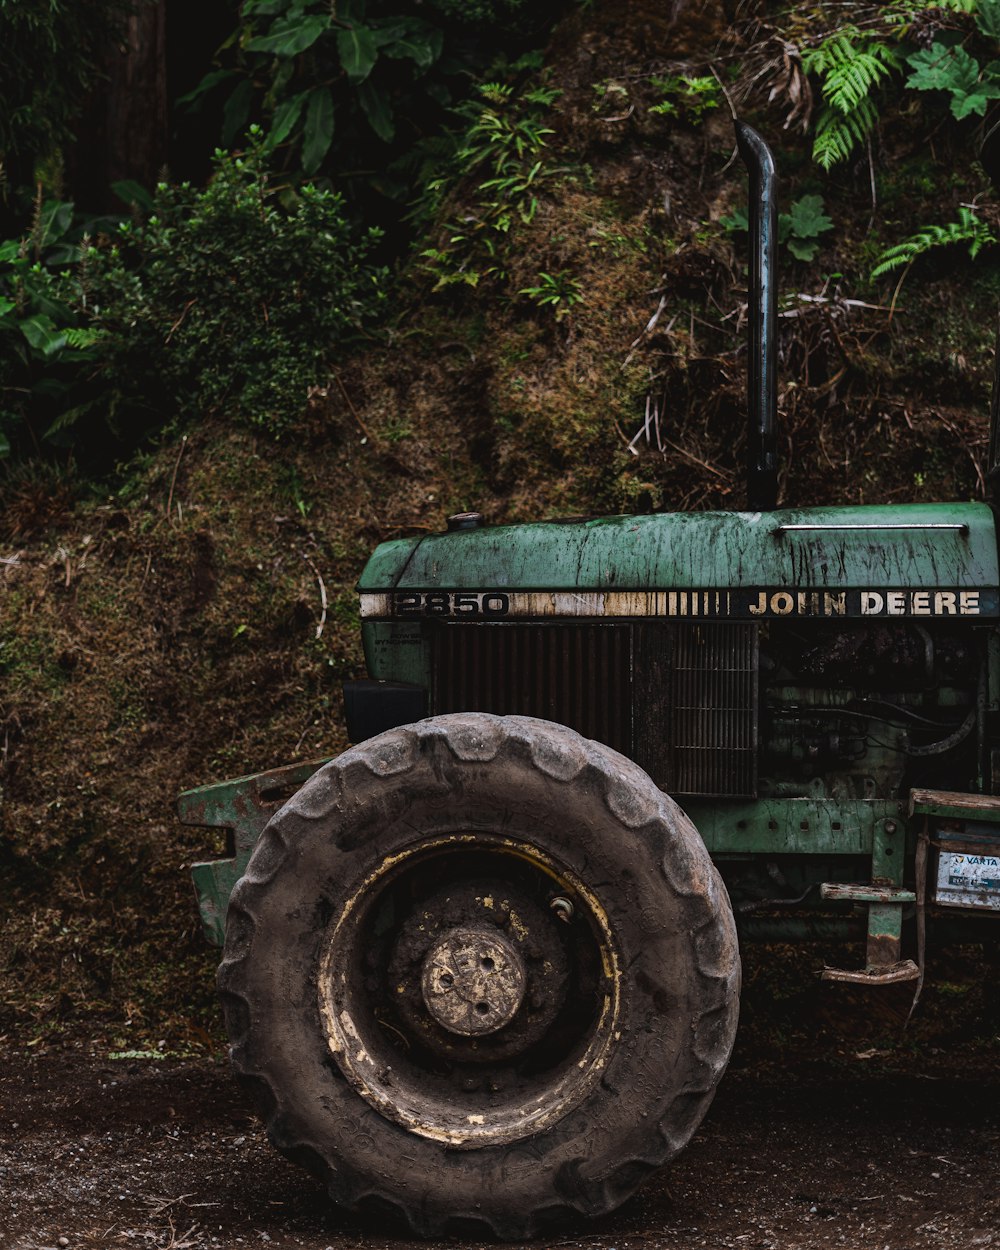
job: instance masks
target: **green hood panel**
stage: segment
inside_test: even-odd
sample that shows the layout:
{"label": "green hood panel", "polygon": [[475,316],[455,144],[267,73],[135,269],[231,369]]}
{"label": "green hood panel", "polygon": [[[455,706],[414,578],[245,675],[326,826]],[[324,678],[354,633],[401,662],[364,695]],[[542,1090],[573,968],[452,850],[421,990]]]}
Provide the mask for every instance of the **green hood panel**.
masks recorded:
{"label": "green hood panel", "polygon": [[482,528],[382,544],[370,558],[357,588],[363,592],[419,590],[643,590],[788,587],[800,590],[943,587],[995,590],[998,584],[997,544],[993,515],[985,504],[935,504],[886,507],[823,508],[754,513],[704,513],[621,516],[578,522],[549,522]]}

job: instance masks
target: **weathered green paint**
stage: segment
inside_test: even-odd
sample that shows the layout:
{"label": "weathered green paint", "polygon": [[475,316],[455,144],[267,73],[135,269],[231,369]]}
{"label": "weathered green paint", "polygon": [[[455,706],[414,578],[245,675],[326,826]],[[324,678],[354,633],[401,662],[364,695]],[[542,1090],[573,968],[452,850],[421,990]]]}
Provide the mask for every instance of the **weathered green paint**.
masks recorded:
{"label": "weathered green paint", "polygon": [[409,682],[429,688],[431,679],[430,639],[419,623],[374,621],[362,623],[362,640],[368,673],[375,679],[389,679]]}
{"label": "weathered green paint", "polygon": [[230,858],[194,864],[191,869],[204,933],[208,940],[219,947],[223,944],[226,908],[234,885],[242,875],[257,839],[272,816],[282,805],[326,760],[322,759],[300,763],[201,787],[183,793],[178,799],[177,808],[181,822],[190,825],[222,828],[231,831],[233,854]]}
{"label": "weathered green paint", "polygon": [[803,799],[761,799],[735,802],[716,800],[684,799],[683,807],[698,829],[710,852],[716,854],[754,853],[867,856],[871,854],[877,825],[888,818],[899,821],[902,829],[899,802],[879,800],[842,801]]}
{"label": "weathered green paint", "polygon": [[219,947],[223,946],[225,919],[229,898],[237,880],[245,870],[248,854],[242,854],[234,859],[196,863],[190,869],[197,899],[203,934],[210,943]]}
{"label": "weathered green paint", "polygon": [[901,938],[902,926],[902,914],[901,903],[871,903],[868,908],[869,918],[868,930],[869,942],[873,939],[886,938],[896,941]]}
{"label": "weathered green paint", "polygon": [[[887,818],[899,820],[899,804],[882,801],[859,801],[848,803],[808,800],[762,800],[754,802],[725,803],[691,800],[684,805],[711,852],[720,856],[753,853],[863,856],[871,853],[876,834]],[[182,823],[230,829],[233,835],[234,856],[191,866],[196,891],[204,933],[213,944],[223,945],[226,908],[233,886],[243,873],[258,836],[285,799],[327,761],[317,760],[223,782],[186,792],[178,799],[178,810]],[[280,797],[268,798],[278,790]]]}
{"label": "weathered green paint", "polygon": [[[873,972],[898,963],[900,958],[903,915],[903,906],[914,901],[912,897],[904,897],[902,893],[895,901],[876,899],[868,903],[867,970]],[[905,828],[901,820],[890,818],[877,822],[873,832],[871,878],[873,882],[898,886],[902,883],[905,855]]]}
{"label": "weathered green paint", "polygon": [[[793,587],[806,589],[888,587],[914,588],[935,586],[978,589],[998,587],[997,546],[992,512],[981,504],[921,505],[885,509],[869,507],[822,508],[761,513],[707,513],[618,516],[581,522],[493,526],[386,543],[375,550],[358,583],[361,591],[416,589],[535,589],[539,590]],[[796,524],[814,528],[790,530]]]}
{"label": "weathered green paint", "polygon": [[917,801],[912,804],[913,815],[933,817],[940,819],[963,820],[1000,824],[1000,805],[994,797],[990,803],[990,796],[983,797],[971,794],[965,798],[959,795],[955,795],[933,801]]}
{"label": "weathered green paint", "polygon": [[[894,509],[888,519],[883,509],[853,508],[613,517],[592,521],[481,528],[382,544],[371,557],[358,586],[364,592],[418,589],[630,590],[789,587],[806,590],[947,587],[981,592],[995,614],[998,588],[997,545],[992,513],[983,505],[913,505]],[[900,802],[766,798],[744,801],[687,799],[684,803],[712,855],[827,855],[870,859],[871,880],[902,884],[906,825]],[[191,792],[182,799],[183,820],[234,829],[235,853],[230,859],[193,868],[206,934],[221,942],[226,902],[258,835],[277,804],[267,804],[266,787],[306,780],[316,764],[296,766]],[[429,637],[420,620],[368,620],[361,626],[370,676],[431,685]],[[869,902],[869,942],[898,939],[902,904],[873,900]],[[936,814],[964,816],[966,810],[934,809]],[[888,835],[889,822],[896,822],[897,833]]]}
{"label": "weathered green paint", "polygon": [[425,540],[419,537],[387,541],[377,546],[367,562],[358,587],[366,587],[379,588],[394,586],[400,574],[417,548]]}

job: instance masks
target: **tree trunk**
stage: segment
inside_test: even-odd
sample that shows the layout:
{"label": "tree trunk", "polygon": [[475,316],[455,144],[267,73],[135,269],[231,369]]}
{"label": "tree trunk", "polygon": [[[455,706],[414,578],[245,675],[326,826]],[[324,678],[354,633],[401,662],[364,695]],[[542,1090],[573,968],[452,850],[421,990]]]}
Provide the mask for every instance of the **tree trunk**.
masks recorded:
{"label": "tree trunk", "polygon": [[154,0],[141,4],[127,20],[120,37],[111,45],[105,58],[105,79],[96,87],[76,128],[77,142],[65,155],[66,192],[76,201],[78,208],[91,211],[121,210],[123,205],[110,189],[111,183],[129,178],[150,189],[160,177],[167,160],[169,130],[166,55],[166,0]]}

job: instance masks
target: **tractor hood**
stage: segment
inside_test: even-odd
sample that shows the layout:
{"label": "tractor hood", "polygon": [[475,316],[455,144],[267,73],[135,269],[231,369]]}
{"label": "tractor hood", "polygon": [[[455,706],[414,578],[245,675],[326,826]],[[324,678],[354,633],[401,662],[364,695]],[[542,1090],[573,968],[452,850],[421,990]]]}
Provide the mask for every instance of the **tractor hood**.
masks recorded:
{"label": "tractor hood", "polygon": [[713,513],[662,514],[478,528],[381,544],[371,556],[359,583],[363,619],[419,617],[678,616],[746,618],[797,615],[997,616],[998,612],[997,536],[992,511],[981,503]]}

